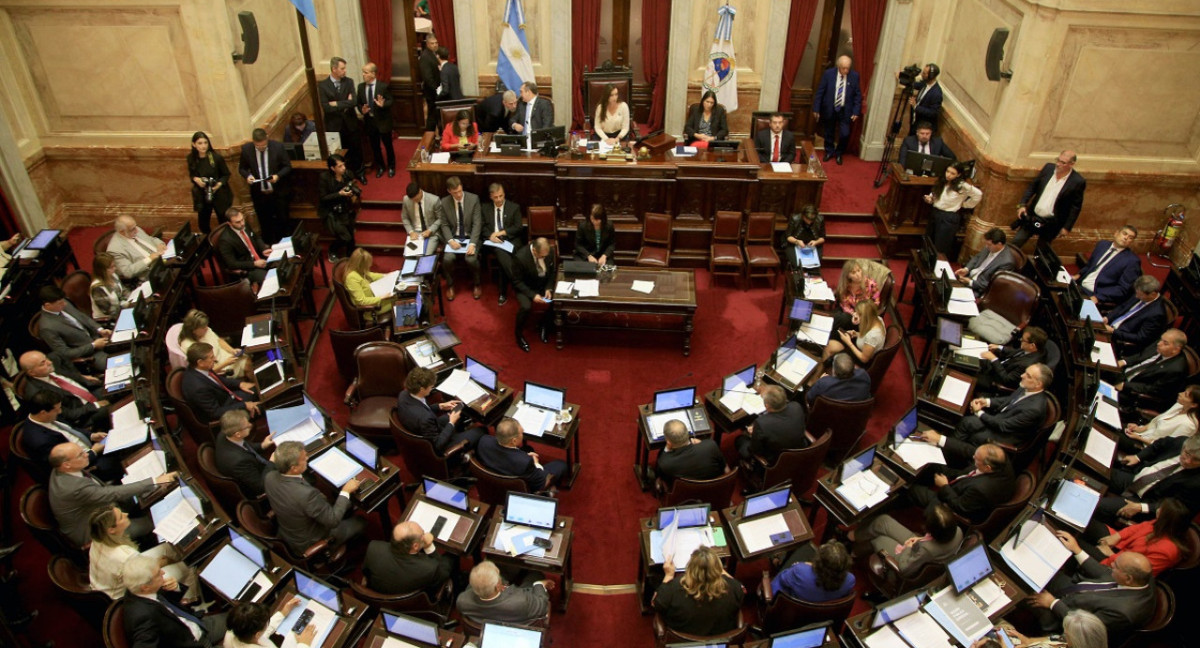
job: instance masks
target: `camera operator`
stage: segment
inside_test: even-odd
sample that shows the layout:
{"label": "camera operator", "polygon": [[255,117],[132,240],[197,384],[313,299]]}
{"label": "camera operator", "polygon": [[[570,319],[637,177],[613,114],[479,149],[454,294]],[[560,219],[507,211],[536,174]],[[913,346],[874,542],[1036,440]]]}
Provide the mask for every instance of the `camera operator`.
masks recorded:
{"label": "camera operator", "polygon": [[188,172],[193,184],[191,188],[194,209],[197,214],[199,228],[206,236],[211,230],[211,217],[215,211],[219,222],[225,222],[225,213],[232,205],[233,195],[228,183],[230,172],[223,157],[212,150],[210,140],[206,133],[198,131],[192,136],[191,150],[187,157]]}
{"label": "camera operator", "polygon": [[335,239],[330,246],[330,261],[336,263],[338,257],[348,257],[355,248],[355,225],[359,199],[361,195],[361,188],[356,184],[354,176],[347,169],[345,160],[341,155],[333,154],[327,160],[328,170],[322,173],[319,179],[318,189],[320,197],[318,213]]}
{"label": "camera operator", "polygon": [[[935,63],[929,63],[921,69],[919,79],[914,79],[909,105],[912,110],[909,135],[915,135],[917,123],[928,122],[937,132],[938,120],[943,99],[943,93],[937,80],[941,70]],[[917,67],[910,66],[909,70]]]}

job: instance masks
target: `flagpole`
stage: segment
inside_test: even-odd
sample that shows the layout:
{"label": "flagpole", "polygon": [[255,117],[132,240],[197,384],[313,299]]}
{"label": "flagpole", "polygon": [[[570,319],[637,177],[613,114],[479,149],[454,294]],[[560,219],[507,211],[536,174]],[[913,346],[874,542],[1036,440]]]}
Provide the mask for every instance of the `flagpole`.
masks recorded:
{"label": "flagpole", "polygon": [[307,86],[312,99],[314,119],[318,136],[319,149],[322,160],[327,160],[330,154],[325,134],[326,130],[324,121],[323,108],[320,103],[307,33],[307,24],[304,16],[299,9],[295,9],[298,22],[299,34],[302,51]]}

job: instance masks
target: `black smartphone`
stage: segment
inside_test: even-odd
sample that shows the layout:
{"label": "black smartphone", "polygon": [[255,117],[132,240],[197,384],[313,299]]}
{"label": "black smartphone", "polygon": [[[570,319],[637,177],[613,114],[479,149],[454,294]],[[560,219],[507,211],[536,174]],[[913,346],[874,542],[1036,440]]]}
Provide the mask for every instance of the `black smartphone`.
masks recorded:
{"label": "black smartphone", "polygon": [[314,617],[314,613],[312,610],[306,609],[301,614],[292,628],[292,632],[297,634],[302,633]]}
{"label": "black smartphone", "polygon": [[436,538],[440,532],[447,522],[447,518],[443,516],[439,516],[436,520],[429,532]]}
{"label": "black smartphone", "polygon": [[537,537],[532,540],[532,544],[537,547],[548,550],[552,548],[554,543],[548,538]]}

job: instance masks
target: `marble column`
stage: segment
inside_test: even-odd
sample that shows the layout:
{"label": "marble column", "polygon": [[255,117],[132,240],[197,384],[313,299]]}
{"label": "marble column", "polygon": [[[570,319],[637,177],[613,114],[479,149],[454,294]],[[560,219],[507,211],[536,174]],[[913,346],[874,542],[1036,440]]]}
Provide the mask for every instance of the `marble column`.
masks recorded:
{"label": "marble column", "polygon": [[[693,12],[688,2],[672,2],[667,67],[667,73],[664,106],[687,106],[687,100],[689,69],[689,52],[690,42],[695,31],[692,24]],[[681,135],[686,117],[683,110],[673,110],[667,109],[665,115],[665,132],[674,135]]]}
{"label": "marble column", "polygon": [[555,113],[555,125],[570,125],[572,118],[574,87],[572,60],[573,50],[571,14],[572,3],[560,0],[548,3],[550,33],[555,36],[549,39],[549,65]]}
{"label": "marble column", "polygon": [[783,69],[783,54],[786,50],[786,45],[790,16],[790,0],[771,0],[768,27],[764,51],[778,54],[765,57],[761,76],[762,80],[758,107],[758,111],[774,111],[778,109],[780,92],[780,81]]}
{"label": "marble column", "polygon": [[[454,10],[456,45],[457,51],[452,53],[459,67],[461,85],[464,96],[481,96],[478,80],[480,71],[476,68],[476,47],[481,31],[477,31],[476,20],[477,3],[472,0],[454,0]],[[493,91],[489,87],[484,95],[491,95]],[[480,14],[486,16],[485,11]]]}
{"label": "marble column", "polygon": [[47,227],[47,219],[32,181],[27,171],[12,131],[10,127],[11,121],[5,118],[0,126],[0,185],[22,231],[29,234]]}
{"label": "marble column", "polygon": [[[905,36],[908,30],[912,11],[912,0],[892,0],[888,3],[880,37],[873,76],[868,91],[868,103],[866,107],[866,122],[861,134],[860,149],[862,159],[872,161],[881,160],[895,102],[895,92],[897,88],[894,71],[901,68],[906,64],[902,59]],[[906,136],[908,124],[904,123],[897,135],[895,146],[899,147],[899,140]]]}

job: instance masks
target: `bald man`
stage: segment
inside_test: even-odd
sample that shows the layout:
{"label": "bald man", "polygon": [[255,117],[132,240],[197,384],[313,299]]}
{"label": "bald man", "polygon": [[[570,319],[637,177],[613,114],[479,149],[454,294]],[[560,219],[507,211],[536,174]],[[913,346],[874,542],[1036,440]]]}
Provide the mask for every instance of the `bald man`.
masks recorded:
{"label": "bald man", "polygon": [[1034,236],[1039,236],[1041,242],[1050,243],[1062,230],[1070,233],[1081,211],[1087,181],[1074,168],[1078,157],[1074,150],[1063,150],[1052,163],[1047,163],[1027,189],[1017,210],[1017,219],[1009,226],[1016,232],[1011,243],[1018,248]]}
{"label": "bald man", "polygon": [[148,234],[138,226],[136,220],[130,216],[124,215],[116,218],[114,222],[114,234],[108,243],[107,252],[113,255],[118,275],[125,281],[144,281],[149,273],[149,268],[155,259],[161,258],[166,249],[166,245],[163,241]]}
{"label": "bald man", "polygon": [[1154,615],[1156,604],[1156,587],[1149,560],[1143,554],[1131,551],[1120,551],[1109,568],[1103,565],[1083,551],[1073,537],[1063,532],[1058,532],[1059,539],[1073,554],[1079,568],[1073,577],[1067,577],[1060,571],[1048,584],[1046,590],[1028,598],[1027,602],[1034,608],[1044,634],[1062,632],[1062,621],[1071,610],[1083,610],[1091,612],[1102,620],[1107,629],[1109,646],[1120,646],[1132,631],[1146,625]]}
{"label": "bald man", "polygon": [[[172,472],[122,485],[106,485],[82,471],[89,466],[89,453],[74,443],[66,442],[55,446],[48,455],[52,471],[49,482],[49,502],[61,532],[78,547],[82,547],[89,542],[88,516],[97,508],[112,505],[135,496],[150,494],[158,484],[170,483],[175,480],[177,473]],[[133,518],[127,534],[134,539],[152,532],[154,523],[146,516]]]}
{"label": "bald man", "polygon": [[846,150],[850,137],[851,124],[861,115],[862,101],[859,73],[852,69],[852,58],[844,55],[837,59],[836,66],[823,72],[813,103],[814,118],[822,122],[824,129],[824,162],[836,157],[837,164],[842,164],[842,156]]}
{"label": "bald man", "polygon": [[977,447],[972,456],[973,465],[957,471],[943,466],[936,467],[931,487],[923,484],[914,484],[908,489],[907,497],[911,503],[923,508],[940,501],[948,506],[956,513],[966,518],[973,524],[981,523],[996,506],[1010,499],[1015,491],[1016,481],[1012,466],[1001,447],[989,443]]}
{"label": "bald man", "polygon": [[108,405],[101,381],[96,378],[85,376],[68,363],[57,366],[41,351],[30,351],[20,356],[19,364],[26,377],[23,399],[27,402],[41,392],[52,392],[60,398],[62,410],[58,418],[70,425],[94,431],[107,431],[111,426]]}
{"label": "bald man", "polygon": [[432,601],[446,581],[459,571],[458,558],[435,551],[433,534],[427,532],[416,522],[404,521],[394,527],[390,541],[372,540],[367,549],[363,569],[369,587],[381,593],[398,595],[424,590]]}

